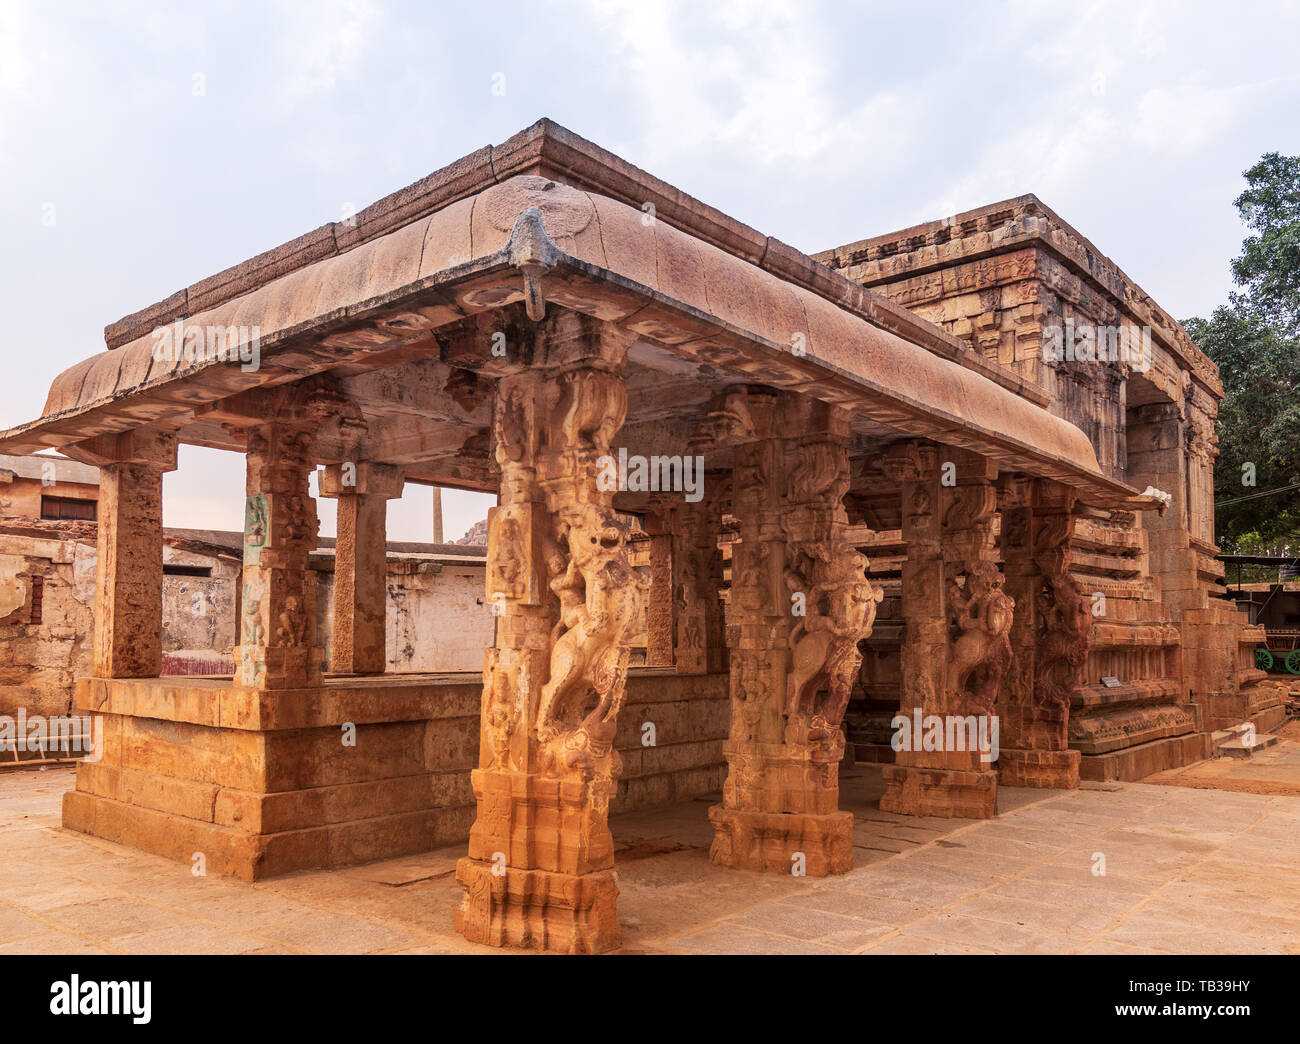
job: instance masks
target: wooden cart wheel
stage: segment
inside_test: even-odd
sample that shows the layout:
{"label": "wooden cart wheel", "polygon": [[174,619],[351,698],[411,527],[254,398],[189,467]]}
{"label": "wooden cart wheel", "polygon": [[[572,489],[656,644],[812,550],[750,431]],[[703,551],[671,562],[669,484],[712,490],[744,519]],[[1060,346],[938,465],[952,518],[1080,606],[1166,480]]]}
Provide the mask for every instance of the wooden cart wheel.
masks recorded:
{"label": "wooden cart wheel", "polygon": [[1274,659],[1271,652],[1267,648],[1261,647],[1257,647],[1255,651],[1255,663],[1257,668],[1266,672],[1271,670],[1274,664]]}

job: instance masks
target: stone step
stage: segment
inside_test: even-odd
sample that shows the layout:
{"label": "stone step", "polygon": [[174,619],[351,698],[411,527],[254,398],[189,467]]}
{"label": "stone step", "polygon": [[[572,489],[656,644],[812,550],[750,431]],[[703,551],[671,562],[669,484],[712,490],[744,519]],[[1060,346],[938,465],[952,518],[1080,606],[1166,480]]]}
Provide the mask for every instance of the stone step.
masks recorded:
{"label": "stone step", "polygon": [[1247,743],[1243,726],[1240,726],[1214,733],[1214,751],[1216,755],[1237,758],[1248,758],[1256,751],[1276,745],[1278,741],[1277,735],[1264,733],[1255,735],[1253,743]]}
{"label": "stone step", "polygon": [[873,763],[886,764],[893,764],[896,760],[896,754],[889,744],[880,744],[864,742],[853,743],[855,764]]}

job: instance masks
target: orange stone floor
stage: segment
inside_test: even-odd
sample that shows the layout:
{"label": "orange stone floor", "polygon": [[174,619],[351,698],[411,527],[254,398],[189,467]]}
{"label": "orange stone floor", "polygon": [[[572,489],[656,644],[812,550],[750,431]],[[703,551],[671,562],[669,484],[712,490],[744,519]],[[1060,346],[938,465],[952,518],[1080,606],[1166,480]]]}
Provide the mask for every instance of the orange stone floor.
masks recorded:
{"label": "orange stone floor", "polygon": [[[841,803],[855,813],[855,870],[839,877],[814,880],[717,869],[708,862],[707,799],[611,818],[618,854],[624,953],[1300,953],[1300,798],[1147,784],[1086,784],[1077,792],[1001,789],[998,819],[977,822],[917,819],[880,813],[878,767],[845,768]],[[452,873],[462,846],[345,870],[303,872],[250,885],[217,877],[197,878],[183,865],[60,828],[60,795],[74,784],[71,768],[0,771],[0,953],[509,953],[468,943],[452,930],[452,911],[462,895]],[[1092,874],[1098,852],[1106,856],[1106,876]]]}

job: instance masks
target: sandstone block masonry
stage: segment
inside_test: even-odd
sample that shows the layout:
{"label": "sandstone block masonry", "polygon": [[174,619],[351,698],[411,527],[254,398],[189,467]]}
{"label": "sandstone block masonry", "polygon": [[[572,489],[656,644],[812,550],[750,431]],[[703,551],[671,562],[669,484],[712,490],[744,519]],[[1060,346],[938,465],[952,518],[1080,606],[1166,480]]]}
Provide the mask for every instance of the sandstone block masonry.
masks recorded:
{"label": "sandstone block masonry", "polygon": [[[92,676],[79,680],[76,705],[107,720],[105,760],[82,766],[64,809],[66,826],[247,877],[412,851],[469,832],[455,924],[471,941],[587,953],[619,946],[617,869],[608,811],[717,786],[710,859],[734,870],[835,875],[852,864],[852,815],[839,808],[839,771],[849,707],[1005,722],[1001,759],[964,747],[911,746],[887,769],[882,807],[910,816],[991,817],[1000,785],[1075,788],[1081,778],[1126,778],[1199,755],[1213,715],[1271,709],[1242,657],[1253,636],[1215,596],[1209,474],[1218,375],[1180,329],[1061,223],[1028,200],[812,258],[741,224],[546,120],[365,209],[112,324],[102,351],[55,378],[43,417],[0,434],[4,451],[54,447],[103,472]],[[461,677],[388,673],[383,531],[388,502],[406,482],[491,492],[483,589],[493,625],[473,686]],[[233,678],[161,678],[164,590],[161,478],[189,442],[241,453],[247,463]],[[1153,327],[1151,365],[1065,370],[1032,356],[1056,318],[1104,321],[1112,312]],[[152,330],[160,324],[260,328],[260,367],[154,357]],[[606,482],[601,460],[699,460],[691,492]],[[333,601],[320,599],[316,506],[307,479],[322,466],[321,494],[341,501]],[[646,569],[636,568],[631,515],[644,520]],[[639,640],[650,667],[631,666]]]}

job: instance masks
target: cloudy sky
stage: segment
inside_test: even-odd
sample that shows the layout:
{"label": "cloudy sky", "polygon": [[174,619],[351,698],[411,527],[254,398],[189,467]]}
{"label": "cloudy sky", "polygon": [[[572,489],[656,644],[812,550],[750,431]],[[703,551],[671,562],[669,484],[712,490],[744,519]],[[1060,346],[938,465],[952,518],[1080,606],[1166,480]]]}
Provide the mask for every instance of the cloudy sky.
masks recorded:
{"label": "cloudy sky", "polygon": [[[577,0],[476,3],[58,3],[0,0],[0,303],[3,307],[0,428],[35,418],[54,374],[102,347],[103,325],[195,281],[354,210],[485,144],[497,143],[546,115],[721,210],[809,252],[1031,191],[1087,235],[1176,317],[1204,314],[1224,299],[1243,231],[1232,207],[1244,171],[1265,151],[1300,152],[1300,75],[1293,55],[1300,24],[1295,3],[858,3]],[[167,525],[238,529],[242,524],[242,461],[232,455],[189,449],[165,485]],[[415,488],[390,513],[392,539],[428,539],[431,493]],[[448,493],[446,531],[453,539],[484,515],[486,498]],[[333,533],[330,502],[321,502],[323,532]]]}

